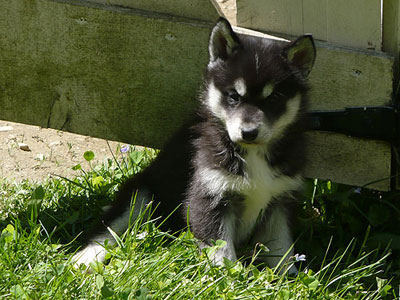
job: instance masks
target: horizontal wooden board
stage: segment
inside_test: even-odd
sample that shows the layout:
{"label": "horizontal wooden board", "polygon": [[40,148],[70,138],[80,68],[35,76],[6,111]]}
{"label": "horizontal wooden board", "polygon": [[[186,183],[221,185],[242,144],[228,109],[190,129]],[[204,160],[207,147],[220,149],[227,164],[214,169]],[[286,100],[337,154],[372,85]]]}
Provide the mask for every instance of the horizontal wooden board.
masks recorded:
{"label": "horizontal wooden board", "polygon": [[284,0],[277,1],[272,0],[237,0],[237,22],[239,26],[246,27],[268,32],[296,35],[304,33],[311,33],[318,39],[332,43],[365,49],[381,50],[381,4],[379,0]]}
{"label": "horizontal wooden board", "polygon": [[382,105],[387,104],[391,101],[394,57],[388,55],[371,51],[359,51],[345,48],[333,47],[326,43],[321,42],[316,44],[317,48],[317,55],[314,67],[310,74],[310,81],[312,88],[311,95],[311,109],[315,110],[328,109],[338,109],[351,106],[365,106]]}
{"label": "horizontal wooden board", "polygon": [[283,0],[279,1],[269,0],[237,0],[237,24],[242,27],[275,33],[281,33],[295,35],[303,34],[302,14],[303,6],[301,0]]}
{"label": "horizontal wooden board", "polygon": [[[189,18],[193,18],[201,20],[216,21],[219,15],[218,14],[216,8],[211,0],[198,0],[194,1],[190,0],[134,0],[88,0],[88,2],[103,4],[105,5],[118,6],[156,12]],[[80,3],[86,0],[79,0]],[[58,1],[65,1],[63,0],[55,0]]]}
{"label": "horizontal wooden board", "polygon": [[394,56],[396,61],[394,70],[395,86],[399,83],[399,60],[400,38],[400,29],[399,31],[400,23],[400,1],[396,0],[383,0],[383,21],[382,28],[383,34],[383,41],[382,43],[383,51],[390,53]]}
{"label": "horizontal wooden board", "polygon": [[[14,0],[0,2],[0,119],[31,124],[146,146],[161,147],[168,138],[193,113],[203,70],[207,63],[207,46],[209,33],[213,23],[134,9],[81,1]],[[312,109],[329,109],[355,105],[379,105],[390,100],[391,88],[391,67],[393,60],[389,57],[368,52],[353,51],[319,44],[316,65],[310,76],[312,88]],[[367,182],[355,180],[342,166],[359,157],[368,157],[355,152],[327,161],[321,159],[307,175],[334,179],[341,182],[340,178],[345,178],[345,183],[358,185]],[[345,136],[336,140],[318,137],[312,139],[310,152],[322,157],[332,157],[338,149],[335,143],[340,143],[343,149],[352,149],[355,139],[350,143]],[[368,172],[375,173],[374,178],[388,173],[387,165],[390,161],[387,155],[388,145],[373,150],[380,163]],[[368,164],[354,164],[354,174],[366,172]],[[358,150],[363,152],[371,142],[357,140]],[[387,183],[376,187],[382,189],[388,187]]]}
{"label": "horizontal wooden board", "polygon": [[306,169],[304,173],[306,177],[323,179],[345,184],[357,186],[364,186],[371,189],[381,190],[386,191],[390,189],[391,164],[391,149],[390,144],[381,141],[365,140],[357,138],[348,137],[341,134],[322,132],[308,132],[308,153]]}
{"label": "horizontal wooden board", "polygon": [[139,11],[125,8],[95,5],[87,5],[82,1],[78,5],[42,0],[2,1],[0,5],[0,93],[0,118],[13,121],[54,128],[82,134],[156,147],[160,147],[169,135],[187,119],[196,104],[196,93],[201,82],[202,71],[208,60],[207,46],[209,34],[212,24],[198,21]]}
{"label": "horizontal wooden board", "polygon": [[[351,106],[377,106],[390,104],[392,91],[393,58],[381,53],[375,53],[336,48],[317,42],[317,57],[314,68],[310,74],[310,83],[312,88],[310,93],[311,105],[311,110],[341,109]],[[380,190],[389,190],[391,182],[391,149],[390,144],[383,142],[354,138],[339,134],[316,132],[311,132],[309,139],[309,158],[305,175],[309,177],[316,177],[350,185],[362,186],[366,185],[368,188]]]}

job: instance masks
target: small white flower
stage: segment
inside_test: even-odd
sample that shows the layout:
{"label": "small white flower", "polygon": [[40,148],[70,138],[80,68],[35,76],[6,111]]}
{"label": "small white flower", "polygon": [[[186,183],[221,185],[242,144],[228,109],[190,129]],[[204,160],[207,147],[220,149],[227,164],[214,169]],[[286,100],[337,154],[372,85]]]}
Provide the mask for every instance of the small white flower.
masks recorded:
{"label": "small white flower", "polygon": [[296,262],[302,261],[306,261],[306,255],[302,254],[295,254],[294,257]]}
{"label": "small white flower", "polygon": [[137,239],[139,240],[143,240],[148,234],[148,233],[144,231],[144,232],[141,233],[136,236]]}

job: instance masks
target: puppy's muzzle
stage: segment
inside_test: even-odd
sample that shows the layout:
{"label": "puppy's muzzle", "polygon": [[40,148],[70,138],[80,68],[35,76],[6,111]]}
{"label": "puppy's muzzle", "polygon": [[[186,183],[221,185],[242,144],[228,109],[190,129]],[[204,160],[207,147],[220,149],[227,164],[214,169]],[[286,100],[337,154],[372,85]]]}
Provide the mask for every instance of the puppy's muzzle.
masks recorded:
{"label": "puppy's muzzle", "polygon": [[241,131],[242,139],[246,142],[253,142],[257,137],[259,132],[258,128],[243,128]]}

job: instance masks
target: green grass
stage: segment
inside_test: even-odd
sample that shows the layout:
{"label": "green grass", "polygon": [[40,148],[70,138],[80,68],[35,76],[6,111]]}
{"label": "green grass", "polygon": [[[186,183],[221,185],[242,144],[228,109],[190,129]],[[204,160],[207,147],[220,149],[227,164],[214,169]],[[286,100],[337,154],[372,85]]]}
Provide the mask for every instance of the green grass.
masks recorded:
{"label": "green grass", "polygon": [[[399,283],[390,280],[396,273],[397,259],[388,256],[391,248],[374,244],[371,249],[369,244],[377,226],[368,223],[366,228],[358,228],[365,233],[352,238],[334,227],[336,221],[329,207],[330,198],[341,193],[340,189],[331,184],[310,182],[311,192],[306,195],[300,213],[296,248],[307,255],[307,261],[297,262],[301,270],[297,277],[290,277],[285,272],[287,264],[274,269],[249,263],[226,261],[225,267],[212,266],[207,255],[223,244],[221,240],[201,254],[195,240],[189,230],[175,236],[159,231],[149,219],[139,218],[117,242],[116,246],[105,246],[109,251],[107,264],[93,264],[91,273],[75,269],[71,262],[71,257],[81,243],[79,233],[88,227],[100,212],[102,206],[110,202],[118,186],[126,176],[138,171],[146,165],[156,153],[150,150],[126,152],[123,159],[109,160],[99,167],[89,165],[94,154],[87,152],[85,156],[87,167],[76,166],[77,178],[69,179],[56,177],[40,184],[25,182],[16,185],[5,180],[0,181],[0,299],[392,299],[397,297],[395,288]],[[258,247],[254,255],[268,255],[266,247]],[[341,210],[341,215],[351,215],[348,211]],[[352,201],[352,196],[347,195],[348,201]],[[357,203],[359,211],[364,209]],[[296,260],[292,257],[289,264]]]}

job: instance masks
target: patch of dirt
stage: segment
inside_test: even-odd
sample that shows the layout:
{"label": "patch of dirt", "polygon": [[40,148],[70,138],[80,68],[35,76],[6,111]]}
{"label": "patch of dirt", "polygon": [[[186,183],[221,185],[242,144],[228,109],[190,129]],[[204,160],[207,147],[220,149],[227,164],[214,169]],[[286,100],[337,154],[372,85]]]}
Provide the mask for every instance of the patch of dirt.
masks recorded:
{"label": "patch of dirt", "polygon": [[81,164],[83,168],[90,167],[83,157],[84,152],[90,150],[95,153],[95,157],[93,165],[113,156],[111,152],[116,153],[119,142],[109,142],[110,150],[106,140],[79,135],[61,131],[5,121],[0,121],[0,177],[7,178],[11,180],[21,181],[25,179],[38,182],[42,181],[50,175],[58,175],[70,178],[80,174],[72,169],[74,165]]}

